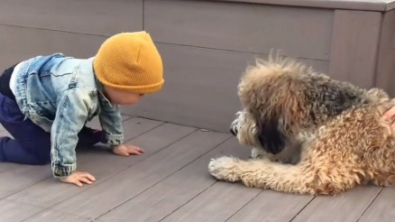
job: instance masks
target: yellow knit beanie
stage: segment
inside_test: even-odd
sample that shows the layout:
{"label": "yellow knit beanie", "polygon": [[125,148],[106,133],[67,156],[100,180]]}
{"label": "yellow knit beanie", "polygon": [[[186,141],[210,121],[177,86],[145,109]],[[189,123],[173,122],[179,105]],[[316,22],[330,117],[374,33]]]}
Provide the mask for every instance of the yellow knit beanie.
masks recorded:
{"label": "yellow knit beanie", "polygon": [[123,33],[117,34],[109,38],[103,43],[98,51],[93,63],[95,73],[98,79],[103,84],[118,89],[141,94],[158,92],[161,89],[164,83],[163,74],[163,66],[161,57],[150,36],[146,31],[140,31],[142,32]]}

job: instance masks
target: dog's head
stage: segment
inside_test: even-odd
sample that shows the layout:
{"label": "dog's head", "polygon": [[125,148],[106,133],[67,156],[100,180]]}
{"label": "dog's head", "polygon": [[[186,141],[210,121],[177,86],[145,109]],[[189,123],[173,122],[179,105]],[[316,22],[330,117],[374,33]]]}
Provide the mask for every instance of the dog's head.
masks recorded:
{"label": "dog's head", "polygon": [[237,118],[232,122],[230,132],[237,137],[240,143],[249,146],[262,148],[267,152],[274,154],[280,153],[284,148],[287,138],[298,126],[302,124],[308,113],[304,91],[304,86],[301,75],[309,73],[311,71],[303,66],[303,65],[286,60],[274,59],[271,58],[267,61],[257,61],[257,65],[248,67],[241,80],[238,86],[238,94],[242,104],[243,110],[237,113]]}
{"label": "dog's head", "polygon": [[346,110],[356,105],[369,103],[365,91],[347,83],[333,80],[327,75],[314,73],[313,69],[295,61],[278,57],[271,57],[267,60],[258,60],[256,65],[248,67],[242,77],[238,87],[238,94],[242,104],[243,110],[238,113],[237,117],[231,124],[231,133],[236,136],[241,144],[252,147],[262,148],[267,152],[274,154],[278,154],[283,150],[288,139],[293,138],[298,134],[314,128]]}

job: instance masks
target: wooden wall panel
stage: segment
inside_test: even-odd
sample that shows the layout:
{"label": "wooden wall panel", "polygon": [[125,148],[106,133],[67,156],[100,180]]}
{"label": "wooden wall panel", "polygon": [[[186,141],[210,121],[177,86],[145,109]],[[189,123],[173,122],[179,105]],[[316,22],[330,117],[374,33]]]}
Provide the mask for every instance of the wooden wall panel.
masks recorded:
{"label": "wooden wall panel", "polygon": [[21,26],[55,30],[59,30],[67,32],[72,32],[93,34],[102,35],[111,35],[119,32],[141,30],[143,23],[143,0],[55,0],[1,0],[0,7],[0,24],[14,25]]}
{"label": "wooden wall panel", "polygon": [[375,84],[379,87],[385,89],[393,98],[395,95],[395,10],[384,13],[379,43],[379,50],[377,58],[377,68],[375,74],[376,78],[375,79]]}
{"label": "wooden wall panel", "polygon": [[328,60],[329,58],[333,11],[303,8],[281,7],[273,6],[201,1],[157,0],[145,1],[145,28],[155,36],[156,41],[181,45],[188,45],[209,48],[258,53],[269,53],[271,49],[282,50],[284,55],[309,59]]}
{"label": "wooden wall panel", "polygon": [[335,13],[331,50],[330,63],[330,67],[329,71],[332,76],[339,80],[348,81],[359,86],[367,88],[373,87],[374,83],[374,77],[376,69],[376,61],[377,57],[381,18],[381,12],[350,11],[338,10]]}
{"label": "wooden wall panel", "polygon": [[51,54],[57,52],[62,52],[67,55],[82,58],[87,58],[95,55],[98,48],[105,39],[104,37],[80,34],[59,32],[60,31],[52,31],[19,27],[0,25],[0,41],[2,46],[0,60],[0,67],[2,70],[9,66],[10,66],[21,60],[30,58],[31,57],[39,55]]}

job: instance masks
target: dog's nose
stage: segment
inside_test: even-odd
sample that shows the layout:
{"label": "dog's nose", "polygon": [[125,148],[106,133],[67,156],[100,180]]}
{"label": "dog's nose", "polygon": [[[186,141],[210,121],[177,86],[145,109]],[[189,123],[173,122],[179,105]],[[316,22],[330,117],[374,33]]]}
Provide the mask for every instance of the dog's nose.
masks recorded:
{"label": "dog's nose", "polygon": [[236,136],[237,134],[237,130],[233,129],[235,128],[230,128],[230,131],[233,136]]}

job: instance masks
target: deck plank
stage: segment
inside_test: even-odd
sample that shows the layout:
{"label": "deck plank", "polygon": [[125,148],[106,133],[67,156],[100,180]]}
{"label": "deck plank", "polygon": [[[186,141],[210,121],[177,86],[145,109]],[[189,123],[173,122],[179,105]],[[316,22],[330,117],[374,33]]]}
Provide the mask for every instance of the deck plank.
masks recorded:
{"label": "deck plank", "polygon": [[313,198],[313,197],[305,195],[300,195],[286,194],[268,190],[262,192],[242,209],[229,219],[227,222],[251,222],[255,221],[264,222],[287,222],[292,220]]}
{"label": "deck plank", "polygon": [[242,208],[246,204],[259,194],[262,190],[247,188],[240,184],[234,184],[223,182],[217,182],[217,183],[192,200],[164,219],[162,222],[182,222],[186,221],[191,222],[198,222],[202,221],[209,222],[214,222],[225,221],[236,212]]}
{"label": "deck plank", "polygon": [[[136,117],[134,118],[123,117],[124,119],[123,123],[124,133],[124,140],[126,141],[136,137],[156,127],[160,126],[164,122]],[[93,120],[86,125],[92,127],[93,127],[97,129],[101,129],[100,125],[99,120],[95,119]]]}
{"label": "deck plank", "polygon": [[70,222],[90,222],[91,220],[89,219],[73,215],[59,212],[55,211],[45,210],[35,215],[24,221],[23,222]]}
{"label": "deck plank", "polygon": [[38,166],[20,165],[12,168],[6,171],[1,172],[0,175],[1,186],[0,187],[0,199],[1,199],[33,185],[48,178],[51,174],[51,170],[49,166]]}
{"label": "deck plank", "polygon": [[390,222],[394,221],[395,215],[395,201],[394,203],[395,195],[395,188],[393,187],[387,187],[382,190],[382,191],[358,221],[359,222],[371,222],[375,221],[384,222]]}
{"label": "deck plank", "polygon": [[[146,151],[143,155],[127,157],[121,157],[101,152],[96,152],[84,153],[87,161],[80,164],[79,168],[83,169],[88,172],[92,173],[97,179],[96,184],[98,184],[105,180],[109,177],[147,158],[151,155],[168,146],[174,142],[195,131],[195,128],[170,124],[165,124],[128,142],[141,147]],[[90,188],[91,187],[86,187],[80,188],[72,186],[68,184],[62,184],[51,178],[48,179],[11,196],[9,198],[26,203],[34,201],[37,206],[49,207],[80,192]]]}
{"label": "deck plank", "polygon": [[225,141],[231,135],[221,133],[197,131],[177,142],[129,168],[101,183],[64,201],[53,207],[54,210],[59,210],[90,218],[97,218],[118,206],[159,182],[211,150]]}
{"label": "deck plank", "polygon": [[249,156],[248,150],[240,147],[234,138],[224,143],[187,166],[134,198],[108,213],[99,218],[104,221],[118,222],[129,221],[131,217],[135,221],[141,221],[150,222],[159,221],[180,207],[216,182],[208,173],[207,168],[209,160],[214,156],[227,155],[241,156],[245,158]]}
{"label": "deck plank", "polygon": [[323,197],[324,196],[316,197],[292,222],[314,222],[318,221],[325,222],[353,222],[357,221],[362,214],[368,207],[381,190],[381,188],[372,186],[360,186],[348,192],[341,194],[337,196],[333,196]]}
{"label": "deck plank", "polygon": [[42,210],[40,207],[34,206],[27,204],[20,203],[4,199],[0,200],[0,221],[3,222],[20,222],[36,214]]}
{"label": "deck plank", "polygon": [[[94,118],[86,124],[89,127],[91,127],[95,129],[99,129],[101,128],[99,119],[100,118],[96,117]],[[122,121],[125,122],[127,120],[131,120],[129,119],[135,118],[135,117],[127,115],[122,115]]]}

